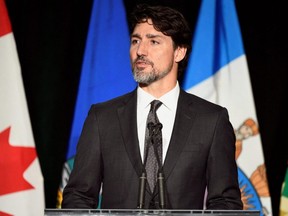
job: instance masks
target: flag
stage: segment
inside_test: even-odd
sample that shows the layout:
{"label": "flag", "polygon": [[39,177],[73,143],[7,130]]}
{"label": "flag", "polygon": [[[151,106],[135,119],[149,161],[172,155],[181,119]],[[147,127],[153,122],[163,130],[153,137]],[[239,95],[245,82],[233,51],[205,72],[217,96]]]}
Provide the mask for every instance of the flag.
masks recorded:
{"label": "flag", "polygon": [[87,39],[78,92],[72,128],[67,155],[63,170],[62,178],[58,192],[57,199],[57,208],[61,207],[63,189],[66,185],[73,166],[74,158],[76,150],[76,146],[81,132],[83,124],[89,109],[93,103],[102,102],[128,92],[132,90],[136,87],[136,83],[133,79],[132,73],[130,65],[129,54],[130,42],[125,9],[122,1],[108,0],[94,0],[91,15]]}
{"label": "flag", "polygon": [[287,216],[288,214],[288,168],[287,166],[285,178],[282,185],[282,188],[280,200],[280,211],[279,216]]}
{"label": "flag", "polygon": [[246,57],[242,41],[235,4],[234,0],[202,0],[193,40],[192,45],[192,51],[186,72],[181,85],[186,91],[194,94],[227,108],[229,113],[230,119],[235,131],[236,139],[236,151],[235,156],[238,167],[239,182],[244,210],[260,210],[261,215],[272,215],[271,202],[267,180],[263,151],[256,113]]}
{"label": "flag", "polygon": [[21,73],[20,65],[11,25],[4,0],[0,0],[0,104],[0,173],[0,216],[14,215],[29,216],[38,216],[44,214],[44,194],[43,179],[37,154],[35,147],[34,139],[31,125]]}

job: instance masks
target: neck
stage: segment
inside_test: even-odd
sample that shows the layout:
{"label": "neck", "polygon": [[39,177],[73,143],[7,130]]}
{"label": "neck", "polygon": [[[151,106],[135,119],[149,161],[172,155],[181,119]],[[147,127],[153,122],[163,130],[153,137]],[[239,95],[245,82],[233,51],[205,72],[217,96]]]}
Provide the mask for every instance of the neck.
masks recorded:
{"label": "neck", "polygon": [[153,83],[152,83],[149,85],[143,85],[139,84],[139,85],[143,90],[152,95],[156,98],[159,98],[165,94],[170,91],[174,88],[175,88],[176,84],[177,84],[177,80],[176,80],[172,82],[161,82],[161,80],[158,81]]}

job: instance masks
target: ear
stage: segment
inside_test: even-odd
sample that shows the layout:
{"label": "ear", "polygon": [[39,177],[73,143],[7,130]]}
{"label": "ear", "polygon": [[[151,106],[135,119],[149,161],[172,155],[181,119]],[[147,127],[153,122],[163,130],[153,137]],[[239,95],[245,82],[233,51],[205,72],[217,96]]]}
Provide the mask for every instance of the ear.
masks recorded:
{"label": "ear", "polygon": [[185,57],[187,49],[188,48],[182,47],[177,47],[175,51],[174,56],[175,62],[177,62],[177,63],[181,61]]}

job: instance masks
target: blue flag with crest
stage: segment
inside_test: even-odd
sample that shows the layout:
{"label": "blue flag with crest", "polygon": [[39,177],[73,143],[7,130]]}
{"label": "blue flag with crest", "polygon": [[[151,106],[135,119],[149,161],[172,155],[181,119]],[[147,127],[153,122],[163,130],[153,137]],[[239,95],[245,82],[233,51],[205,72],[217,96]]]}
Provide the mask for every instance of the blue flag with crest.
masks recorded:
{"label": "blue flag with crest", "polygon": [[61,183],[58,191],[57,200],[57,207],[61,207],[62,197],[62,193],[73,167],[74,158],[78,141],[85,119],[92,104],[105,101],[121,95],[130,91],[136,87],[136,83],[133,78],[130,64],[129,55],[130,41],[125,9],[122,0],[94,0],[91,15],[83,62],[73,122],[72,129],[70,137],[66,163],[64,165]]}
{"label": "blue flag with crest", "polygon": [[182,86],[186,91],[199,96],[207,100],[225,107],[228,109],[231,122],[234,128],[236,139],[236,148],[235,157],[238,167],[238,177],[244,210],[260,210],[261,215],[272,215],[271,202],[261,141],[253,96],[245,52],[242,41],[241,33],[234,0],[202,0],[193,40],[192,51],[187,69],[183,81]]}

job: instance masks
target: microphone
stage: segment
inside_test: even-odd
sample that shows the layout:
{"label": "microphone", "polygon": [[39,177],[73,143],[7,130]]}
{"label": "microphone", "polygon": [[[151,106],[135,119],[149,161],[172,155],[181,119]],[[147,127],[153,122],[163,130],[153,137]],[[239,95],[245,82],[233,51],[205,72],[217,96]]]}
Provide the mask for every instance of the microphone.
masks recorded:
{"label": "microphone", "polygon": [[160,205],[159,203],[161,209],[165,209],[166,208],[165,205],[164,187],[164,174],[162,172],[162,167],[160,172],[159,170],[158,176],[159,192],[159,201]]}
{"label": "microphone", "polygon": [[149,122],[147,126],[149,131],[149,135],[151,138],[154,130],[155,132],[154,128],[155,126],[153,125],[156,125],[152,122]]}
{"label": "microphone", "polygon": [[145,170],[142,173],[142,174],[139,179],[139,199],[138,204],[139,202],[138,207],[139,209],[143,209],[144,208],[145,200],[145,191],[147,178]]}
{"label": "microphone", "polygon": [[159,206],[161,209],[165,209],[166,208],[165,203],[165,197],[164,192],[165,194],[164,185],[164,177],[163,170],[162,161],[160,161],[160,157],[158,153],[156,142],[156,135],[160,132],[163,127],[163,125],[159,122],[155,124],[153,123],[148,123],[148,126],[149,132],[153,146],[157,160],[159,169],[157,178],[158,182],[159,190]]}
{"label": "microphone", "polygon": [[163,125],[159,122],[154,124],[153,122],[149,122],[147,126],[149,130],[149,134],[151,138],[154,138],[156,134],[158,134],[161,130],[163,127]]}

